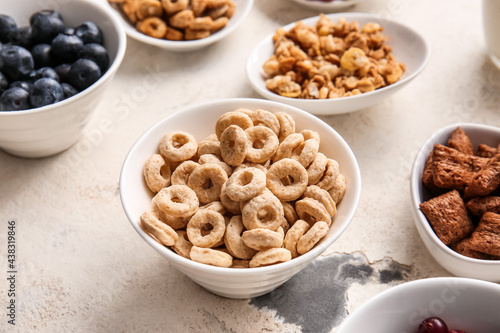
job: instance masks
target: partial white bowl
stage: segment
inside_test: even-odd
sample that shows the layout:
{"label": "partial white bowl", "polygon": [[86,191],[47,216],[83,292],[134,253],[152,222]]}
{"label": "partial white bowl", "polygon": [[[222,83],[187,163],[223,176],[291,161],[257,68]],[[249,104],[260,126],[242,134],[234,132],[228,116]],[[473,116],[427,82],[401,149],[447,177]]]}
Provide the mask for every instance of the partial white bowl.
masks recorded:
{"label": "partial white bowl", "polygon": [[[270,101],[255,99],[230,99],[211,102],[190,107],[165,118],[145,132],[132,147],[123,164],[120,179],[120,192],[123,208],[132,225],[141,237],[174,267],[208,290],[218,295],[231,298],[247,298],[254,297],[267,293],[280,286],[326,250],[346,229],[354,215],[359,201],[361,188],[361,178],[358,164],[354,155],[349,146],[337,132],[321,120],[302,110],[286,105]],[[179,130],[188,131],[200,140],[215,132],[215,121],[224,113],[238,108],[263,109],[273,112],[283,111],[289,113],[296,122],[297,130],[310,129],[317,131],[321,137],[320,151],[338,161],[341,173],[346,177],[347,188],[345,196],[338,206],[338,212],[328,234],[323,241],[309,252],[290,261],[267,267],[240,269],[215,267],[195,262],[180,256],[168,248],[160,244],[142,230],[139,224],[139,216],[150,208],[152,196],[143,179],[143,169],[146,159],[157,151],[158,144],[162,136],[169,131]]]}
{"label": "partial white bowl", "polygon": [[470,333],[477,332],[487,333],[500,332],[500,318],[498,311],[500,304],[500,285],[488,282],[472,279],[453,277],[423,279],[405,283],[391,288],[375,296],[353,312],[341,325],[336,332],[343,333],[363,332],[378,333],[396,332],[401,333],[412,333],[416,332],[421,321],[432,316],[436,316],[444,320],[450,330],[462,330]]}
{"label": "partial white bowl", "polygon": [[[354,96],[320,100],[291,98],[281,96],[270,91],[266,87],[266,75],[262,68],[264,64],[274,52],[272,38],[274,31],[256,46],[248,58],[246,68],[247,77],[255,91],[265,98],[297,107],[317,115],[331,115],[347,113],[363,109],[378,103],[401,89],[423,71],[430,58],[430,46],[419,33],[400,23],[392,21],[378,15],[366,13],[338,13],[325,15],[334,21],[344,18],[349,22],[356,21],[361,25],[369,22],[375,22],[384,27],[384,34],[390,37],[389,43],[392,47],[395,58],[406,65],[406,71],[400,80],[393,84],[373,91]],[[318,16],[302,20],[307,25],[315,25],[319,17]],[[291,29],[296,22],[284,26],[285,31]]]}
{"label": "partial white bowl", "polygon": [[326,1],[316,0],[310,1],[312,0],[292,0],[295,2],[306,7],[313,9],[320,10],[326,12],[331,12],[343,10],[353,6],[363,1],[364,0],[335,0],[327,2]]}
{"label": "partial white bowl", "polygon": [[19,26],[28,25],[30,16],[35,12],[44,9],[56,9],[61,13],[65,22],[70,26],[76,26],[86,21],[92,21],[99,25],[104,35],[104,45],[110,54],[110,67],[98,81],[83,91],[63,101],[39,108],[14,112],[0,111],[0,148],[11,154],[22,157],[37,158],[49,156],[66,150],[78,141],[82,134],[84,127],[88,122],[120,65],[124,56],[126,47],[126,34],[115,13],[105,4],[88,0],[78,0],[59,2],[47,2],[36,0],[11,1],[0,0],[2,12],[13,17]]}
{"label": "partial white bowl", "polygon": [[155,46],[169,51],[180,52],[186,52],[200,49],[210,45],[224,38],[234,31],[245,19],[253,6],[254,0],[233,0],[236,6],[234,14],[229,20],[227,25],[222,29],[206,38],[192,41],[172,41],[164,39],[160,39],[151,37],[139,32],[118,7],[112,6],[119,13],[120,21],[128,36],[143,43]]}
{"label": "partial white bowl", "polygon": [[486,260],[471,258],[460,254],[454,251],[444,244],[437,236],[419,207],[420,203],[430,199],[430,195],[422,183],[422,176],[428,156],[436,143],[446,145],[451,134],[459,125],[469,137],[475,150],[480,143],[487,144],[496,147],[500,141],[500,128],[486,125],[470,123],[457,123],[449,125],[438,130],[424,143],[417,154],[412,168],[410,180],[410,186],[412,209],[415,225],[423,241],[429,252],[441,266],[451,273],[456,276],[473,278],[496,282],[500,282],[500,260]]}

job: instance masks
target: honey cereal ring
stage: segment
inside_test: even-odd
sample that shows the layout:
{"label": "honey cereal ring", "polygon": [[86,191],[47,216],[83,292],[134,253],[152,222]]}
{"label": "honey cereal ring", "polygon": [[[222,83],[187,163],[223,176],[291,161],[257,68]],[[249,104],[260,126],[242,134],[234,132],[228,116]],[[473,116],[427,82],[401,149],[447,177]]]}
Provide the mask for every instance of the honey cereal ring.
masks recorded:
{"label": "honey cereal ring", "polygon": [[285,217],[283,217],[281,227],[283,230],[285,235],[287,233],[291,226]]}
{"label": "honey cereal ring", "polygon": [[329,190],[334,186],[335,182],[336,179],[339,174],[339,165],[337,161],[332,159],[329,159],[327,163],[326,169],[321,179],[316,185],[323,189],[328,191]]}
{"label": "honey cereal ring", "polygon": [[293,150],[291,158],[296,160],[300,163],[306,168],[312,163],[316,156],[319,150],[319,143],[314,139],[307,139],[303,143]]}
{"label": "honey cereal ring", "polygon": [[[282,201],[290,201],[298,199],[306,189],[308,182],[306,169],[298,162],[289,158],[285,158],[271,165],[271,166],[266,175],[267,188]],[[285,185],[282,180],[288,176],[291,182],[289,185]]]}
{"label": "honey cereal ring", "polygon": [[229,223],[226,228],[226,231],[224,237],[224,242],[228,251],[233,257],[241,259],[250,259],[254,256],[257,251],[249,247],[242,241],[242,237],[241,235],[244,229],[244,224],[243,226],[241,215],[236,215],[231,218]]}
{"label": "honey cereal ring", "polygon": [[257,168],[262,171],[266,174],[268,170],[266,167],[261,164],[257,163],[246,162],[241,164],[234,169],[233,172],[234,173],[240,170],[245,168],[252,167]]}
{"label": "honey cereal ring", "polygon": [[167,27],[167,32],[164,38],[167,40],[180,41],[184,39],[184,34],[182,31],[175,29],[171,27]]}
{"label": "honey cereal ring", "polygon": [[185,29],[185,34],[189,27],[195,19],[194,15],[192,11],[188,9],[184,9],[170,16],[169,15],[168,24],[170,26],[179,29]]}
{"label": "honey cereal ring", "polygon": [[193,246],[190,252],[190,256],[191,260],[201,263],[220,267],[224,267],[228,268],[231,267],[233,259],[231,255],[221,251],[208,248],[204,248]]}
{"label": "honey cereal ring", "polygon": [[232,174],[232,167],[226,163],[220,160],[220,159],[217,155],[211,154],[204,154],[199,157],[198,162],[201,165],[206,164],[210,164],[210,163],[218,165],[225,171],[228,177]]}
{"label": "honey cereal ring", "polygon": [[201,156],[205,154],[211,154],[215,155],[219,157],[221,156],[221,146],[219,141],[218,140],[204,139],[198,143],[198,156]]}
{"label": "honey cereal ring", "polygon": [[138,20],[142,20],[149,17],[161,17],[163,13],[163,9],[161,4],[159,1],[155,0],[143,0],[139,2],[138,3],[136,9],[136,13]]}
{"label": "honey cereal ring", "polygon": [[200,210],[207,209],[216,211],[222,215],[223,215],[226,213],[226,209],[220,201],[214,201],[202,206],[201,206],[197,209]]}
{"label": "honey cereal ring", "polygon": [[222,159],[228,164],[232,166],[237,166],[243,163],[246,157],[247,153],[248,145],[247,147],[248,138],[246,132],[240,127],[236,125],[229,125],[222,133],[220,139],[220,150]]}
{"label": "honey cereal ring", "polygon": [[198,208],[199,204],[196,194],[192,189],[185,185],[172,185],[161,190],[155,195],[154,200],[159,209],[166,213],[175,217],[188,217],[193,215]]}
{"label": "honey cereal ring", "polygon": [[143,171],[146,183],[149,189],[154,193],[156,193],[166,186],[170,185],[171,171],[169,166],[160,154],[154,154],[148,158],[145,164]]}
{"label": "honey cereal ring", "polygon": [[227,194],[232,200],[237,201],[244,201],[249,200],[254,197],[262,193],[266,185],[266,174],[257,168],[250,167],[242,169],[237,172],[232,174],[229,178],[226,184],[226,188]]}
{"label": "honey cereal ring", "polygon": [[289,250],[293,259],[299,256],[299,254],[297,251],[297,244],[299,240],[306,232],[310,228],[309,223],[303,220],[297,220],[293,226],[289,230],[286,234],[284,238],[284,242],[283,243],[285,248]]}
{"label": "honey cereal ring", "polygon": [[272,113],[266,110],[259,109],[251,111],[249,115],[252,120],[254,126],[256,126],[260,125],[269,128],[278,136],[280,132],[280,123],[276,116]]}
{"label": "honey cereal ring", "polygon": [[189,177],[194,169],[200,165],[200,164],[190,160],[189,160],[182,162],[173,172],[171,176],[171,184],[174,185],[187,185],[187,182]]}
{"label": "honey cereal ring", "polygon": [[290,251],[284,248],[273,248],[269,249],[260,251],[250,260],[249,267],[252,268],[272,265],[284,262],[291,260],[291,255]]}
{"label": "honey cereal ring", "polygon": [[250,162],[258,163],[262,163],[271,158],[277,150],[279,143],[277,135],[270,128],[262,126],[255,126],[247,129],[245,131],[248,137],[247,146],[248,146],[246,159]]}
{"label": "honey cereal ring", "polygon": [[314,185],[320,181],[326,170],[326,167],[328,162],[328,158],[323,154],[318,152],[315,157],[314,159],[307,169],[308,175],[308,184],[310,185]]}
{"label": "honey cereal ring", "polygon": [[178,162],[187,160],[191,158],[196,154],[197,150],[197,143],[195,138],[190,134],[186,132],[182,131],[174,131],[168,133],[164,135],[160,141],[159,146],[160,153],[166,161],[174,162]]}
{"label": "honey cereal ring", "polygon": [[279,145],[277,151],[273,157],[273,161],[278,161],[284,158],[292,158],[292,152],[304,142],[304,138],[302,134],[298,133],[293,133],[285,138]]}
{"label": "honey cereal ring", "polygon": [[211,30],[213,23],[214,22],[212,18],[208,16],[203,16],[205,17],[195,17],[191,24],[188,28],[195,30]]}
{"label": "honey cereal ring", "polygon": [[219,213],[217,211],[205,209],[206,210],[198,210],[189,221],[186,228],[187,235],[190,242],[194,245],[199,247],[208,248],[215,246],[223,237],[226,229],[225,220],[223,216]]}
{"label": "honey cereal ring", "polygon": [[272,248],[279,248],[283,245],[284,231],[281,225],[276,232],[268,229],[260,228],[249,230],[243,231],[241,238],[244,244],[253,249],[258,251],[267,249]]}
{"label": "honey cereal ring", "polygon": [[343,198],[345,194],[346,190],[346,182],[345,177],[343,174],[339,174],[335,180],[335,184],[332,188],[328,190],[328,192],[336,204],[338,204]]}
{"label": "honey cereal ring", "polygon": [[282,200],[282,204],[284,212],[284,216],[290,226],[291,226],[298,220],[298,216],[292,203],[290,202],[283,202]]}
{"label": "honey cereal ring", "polygon": [[293,118],[288,113],[284,112],[277,112],[273,115],[278,119],[280,127],[279,135],[278,136],[279,142],[283,142],[287,136],[295,133],[295,122]]}
{"label": "honey cereal ring", "polygon": [[229,21],[230,20],[226,17],[220,17],[214,20],[213,21],[211,28],[210,26],[210,31],[213,32],[220,30],[226,26]]}
{"label": "honey cereal ring", "polygon": [[189,4],[189,0],[161,0],[161,3],[165,11],[168,15],[171,15],[181,11],[187,9]]}
{"label": "honey cereal ring", "polygon": [[210,30],[194,30],[186,27],[184,36],[186,40],[195,40],[207,38],[207,37],[211,35]]}
{"label": "honey cereal ring", "polygon": [[137,22],[136,25],[137,30],[146,35],[155,38],[161,39],[166,35],[167,29],[167,25],[161,18],[154,16],[143,19]]}
{"label": "honey cereal ring", "polygon": [[233,258],[233,262],[231,268],[249,268],[249,264],[250,260],[236,259]]}
{"label": "honey cereal ring", "polygon": [[316,200],[322,204],[326,209],[330,217],[334,217],[337,211],[336,209],[336,205],[334,201],[328,192],[315,185],[312,185],[307,187],[302,197],[308,197]]}
{"label": "honey cereal ring", "polygon": [[210,202],[219,200],[222,186],[228,179],[226,171],[218,164],[208,163],[199,166],[194,169],[188,179],[188,185],[196,194],[200,203],[205,204]]}
{"label": "honey cereal ring", "polygon": [[257,228],[266,228],[272,230],[277,230],[280,225],[281,225],[284,214],[282,205],[278,198],[269,191],[264,191],[263,193],[251,199],[243,206],[242,213],[242,220],[245,227],[249,230]]}
{"label": "honey cereal ring", "polygon": [[240,203],[231,199],[227,194],[226,186],[227,182],[223,184],[221,188],[220,199],[221,202],[226,209],[233,214],[241,214],[241,212]]}
{"label": "honey cereal ring", "polygon": [[131,22],[135,24],[138,20],[136,12],[137,10],[137,5],[138,3],[134,0],[125,0],[122,4],[122,9],[125,14]]}
{"label": "honey cereal ring", "polygon": [[327,223],[322,221],[319,221],[314,224],[299,240],[297,243],[297,252],[300,254],[304,254],[311,250],[329,231],[329,227]]}
{"label": "honey cereal ring", "polygon": [[173,246],[178,236],[175,231],[171,227],[166,224],[162,223],[153,213],[148,211],[148,212],[143,213],[140,217],[141,224],[144,230],[153,236],[162,244],[168,246]]}
{"label": "honey cereal ring", "polygon": [[221,135],[224,130],[231,125],[236,125],[240,127],[244,130],[249,129],[247,128],[253,127],[253,123],[250,117],[244,113],[239,111],[231,111],[233,112],[228,112],[224,114],[217,120],[215,128],[215,133],[218,139],[220,140]]}
{"label": "honey cereal ring", "polygon": [[305,129],[301,131],[302,136],[303,134],[304,140],[315,139],[318,143],[318,144],[322,143],[320,141],[320,135],[316,131]]}
{"label": "honey cereal ring", "polygon": [[191,9],[192,9],[195,16],[197,17],[201,16],[204,11],[205,11],[207,4],[207,0],[191,0]]}
{"label": "honey cereal ring", "polygon": [[323,221],[330,225],[331,223],[331,218],[326,209],[321,203],[314,199],[307,197],[297,201],[295,204],[296,211],[300,219],[306,221],[311,225],[319,221]]}
{"label": "honey cereal ring", "polygon": [[187,224],[189,220],[189,217],[176,217],[169,214],[160,209],[157,204],[155,200],[155,198],[153,198],[152,203],[152,211],[159,220],[173,228],[174,230],[178,230],[186,227]]}
{"label": "honey cereal ring", "polygon": [[173,246],[172,247],[175,252],[180,255],[188,259],[190,259],[190,252],[192,247],[192,243],[188,240],[186,231],[184,230],[177,230],[176,232],[178,236],[178,237]]}

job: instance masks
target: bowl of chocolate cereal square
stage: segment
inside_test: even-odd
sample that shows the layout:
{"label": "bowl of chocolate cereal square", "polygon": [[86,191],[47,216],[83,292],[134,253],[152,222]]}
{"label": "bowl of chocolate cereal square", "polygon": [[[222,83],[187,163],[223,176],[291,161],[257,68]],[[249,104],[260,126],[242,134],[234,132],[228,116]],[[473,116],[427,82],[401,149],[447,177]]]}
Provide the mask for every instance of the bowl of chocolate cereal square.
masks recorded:
{"label": "bowl of chocolate cereal square", "polygon": [[265,98],[294,106],[317,115],[331,115],[352,112],[372,106],[395,93],[405,86],[422,72],[430,58],[430,47],[423,37],[417,32],[403,24],[373,14],[363,13],[337,13],[308,18],[279,28],[259,43],[248,57],[246,68],[247,77],[254,90]]}
{"label": "bowl of chocolate cereal square", "polygon": [[424,143],[417,155],[411,172],[410,187],[412,203],[412,210],[416,227],[425,245],[436,261],[451,273],[457,276],[500,282],[500,149],[500,128],[481,124],[469,123],[459,123],[449,125],[438,130]]}
{"label": "bowl of chocolate cereal square", "polygon": [[193,106],[164,118],[144,133],[133,146],[124,161],[120,178],[120,193],[123,207],[130,222],[142,239],[178,270],[209,291],[228,298],[251,298],[270,292],[291,278],[326,250],[346,230],[354,215],[360,198],[361,182],[359,167],[350,147],[334,129],[316,117],[302,110],[284,104],[258,99],[227,99]]}

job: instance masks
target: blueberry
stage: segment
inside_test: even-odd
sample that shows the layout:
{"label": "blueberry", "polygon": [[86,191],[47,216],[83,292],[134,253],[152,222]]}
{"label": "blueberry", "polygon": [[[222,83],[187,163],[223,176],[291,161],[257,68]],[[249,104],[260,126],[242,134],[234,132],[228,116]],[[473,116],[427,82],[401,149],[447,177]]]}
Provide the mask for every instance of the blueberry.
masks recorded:
{"label": "blueberry", "polygon": [[60,79],[60,82],[66,82],[67,80],[67,75],[71,66],[70,64],[61,64],[57,66],[54,69],[58,75]]}
{"label": "blueberry", "polygon": [[12,17],[6,15],[0,14],[0,42],[5,43],[9,42],[15,39],[17,35],[17,25],[15,21]]}
{"label": "blueberry", "polygon": [[84,45],[79,53],[79,58],[83,58],[92,60],[98,65],[102,72],[106,71],[109,65],[110,60],[109,59],[109,55],[106,49],[102,45],[95,43],[90,43]]}
{"label": "blueberry", "polygon": [[42,78],[34,82],[32,91],[31,92],[29,100],[33,107],[40,107],[55,103],[63,99],[63,91],[61,85],[56,81],[50,78]]}
{"label": "blueberry", "polygon": [[101,77],[101,72],[99,67],[94,61],[87,59],[80,59],[72,64],[67,76],[68,83],[69,83],[78,90],[81,91],[92,85],[94,83]]}
{"label": "blueberry", "polygon": [[29,74],[34,68],[34,62],[31,54],[29,51],[22,47],[14,45],[7,45],[4,46],[0,55],[2,66],[2,71],[10,81],[15,81],[21,79],[26,78]]}
{"label": "blueberry", "polygon": [[31,37],[32,33],[32,30],[30,26],[25,26],[18,28],[18,30],[15,39],[11,42],[14,44],[23,47],[27,49],[30,49],[33,45],[34,44]]}
{"label": "blueberry", "polygon": [[79,92],[74,87],[67,83],[61,83],[61,86],[63,90],[63,99],[65,99],[73,96],[77,94]]}
{"label": "blueberry", "polygon": [[6,90],[9,86],[9,82],[2,72],[0,72],[0,93],[1,93]]}
{"label": "blueberry", "polygon": [[14,111],[23,110],[31,108],[29,101],[29,92],[23,89],[18,87],[13,87],[15,88],[10,88],[2,93],[0,96],[0,111]]}
{"label": "blueberry", "polygon": [[50,44],[40,43],[41,44],[37,44],[31,49],[31,53],[35,64],[35,68],[39,68],[43,67],[52,66],[54,63],[54,61],[51,54],[51,46]]}
{"label": "blueberry", "polygon": [[25,81],[13,81],[9,86],[9,88],[14,88],[16,87],[21,88],[27,91],[27,92],[31,92],[32,87],[32,83]]}
{"label": "blueberry", "polygon": [[81,39],[75,35],[66,35],[61,33],[56,36],[53,40],[51,46],[51,55],[55,58],[61,62],[71,63],[78,59],[78,54],[83,46],[83,43]]}
{"label": "blueberry", "polygon": [[54,69],[50,67],[42,67],[42,68],[34,70],[30,73],[29,78],[30,80],[34,82],[42,78],[49,78],[53,79],[59,83],[60,79],[58,75]]}
{"label": "blueberry", "polygon": [[92,43],[102,44],[103,42],[103,35],[101,30],[95,23],[88,21],[83,23],[75,28],[75,35],[76,35],[82,39],[85,44]]}
{"label": "blueberry", "polygon": [[30,19],[30,25],[32,29],[32,38],[35,43],[50,43],[52,39],[60,33],[64,31],[65,27],[62,17],[57,11],[51,10],[42,10],[32,15]]}
{"label": "blueberry", "polygon": [[75,29],[73,27],[67,26],[64,29],[64,31],[62,33],[66,35],[74,35],[75,33]]}

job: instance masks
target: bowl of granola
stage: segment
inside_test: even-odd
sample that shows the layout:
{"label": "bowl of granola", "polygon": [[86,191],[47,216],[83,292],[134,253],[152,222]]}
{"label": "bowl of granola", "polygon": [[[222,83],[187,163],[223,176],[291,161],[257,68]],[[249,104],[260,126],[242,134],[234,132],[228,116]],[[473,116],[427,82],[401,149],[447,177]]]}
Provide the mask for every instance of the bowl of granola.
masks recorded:
{"label": "bowl of granola", "polygon": [[500,128],[486,125],[470,123],[458,123],[449,125],[438,130],[422,145],[415,159],[411,173],[410,186],[414,222],[423,241],[428,250],[438,263],[451,273],[457,276],[500,282],[500,198],[499,194],[500,174],[498,147],[500,140]]}
{"label": "bowl of granola", "polygon": [[337,13],[308,18],[282,27],[259,43],[249,56],[246,66],[246,72],[250,83],[256,92],[268,99],[292,105],[317,115],[331,115],[351,112],[372,106],[395,93],[405,86],[423,71],[430,58],[430,47],[419,33],[402,24],[373,14],[363,13]]}

